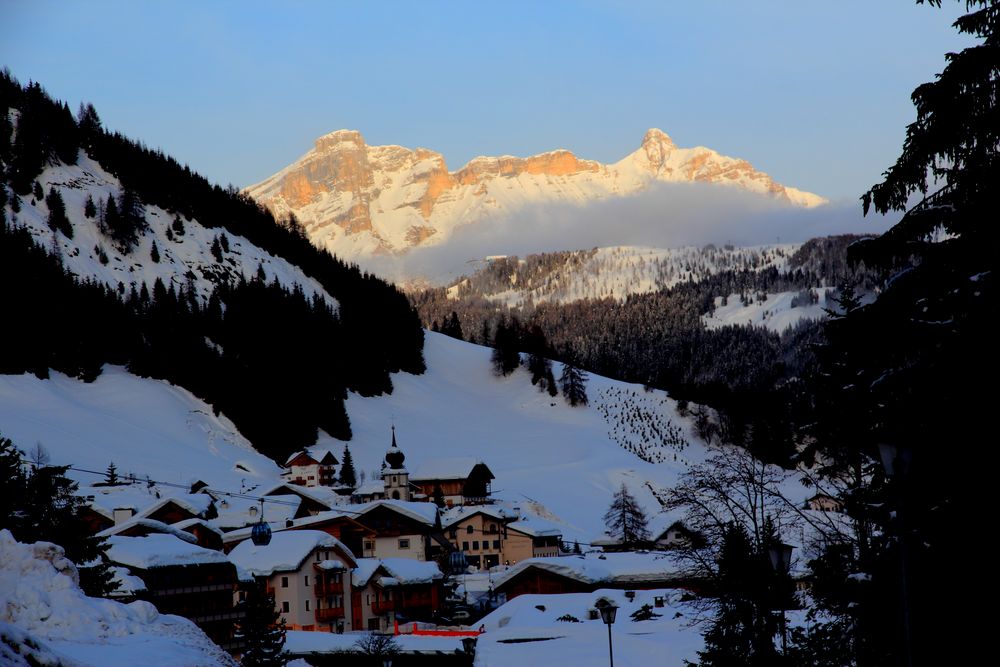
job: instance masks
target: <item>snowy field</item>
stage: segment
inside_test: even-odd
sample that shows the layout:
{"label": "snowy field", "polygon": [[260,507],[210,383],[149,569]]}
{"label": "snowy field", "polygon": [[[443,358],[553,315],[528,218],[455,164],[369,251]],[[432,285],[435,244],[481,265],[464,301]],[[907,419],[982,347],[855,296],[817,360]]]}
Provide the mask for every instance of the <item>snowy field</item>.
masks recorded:
{"label": "snowy field", "polygon": [[[624,591],[604,589],[589,593],[554,595],[522,595],[505,604],[484,619],[486,633],[479,637],[475,662],[476,667],[498,667],[514,665],[571,665],[575,667],[605,667],[609,664],[607,627],[600,619],[590,620],[587,613],[601,597],[609,598],[619,607],[612,631],[615,663],[621,665],[655,665],[667,667],[682,667],[686,660],[695,660],[697,652],[703,645],[699,628],[691,626],[692,619],[687,616],[688,609],[674,602],[678,593],[673,590],[635,591],[634,600],[628,600]],[[635,622],[630,616],[647,603],[661,617]],[[664,597],[664,607],[655,607],[655,597]]]}

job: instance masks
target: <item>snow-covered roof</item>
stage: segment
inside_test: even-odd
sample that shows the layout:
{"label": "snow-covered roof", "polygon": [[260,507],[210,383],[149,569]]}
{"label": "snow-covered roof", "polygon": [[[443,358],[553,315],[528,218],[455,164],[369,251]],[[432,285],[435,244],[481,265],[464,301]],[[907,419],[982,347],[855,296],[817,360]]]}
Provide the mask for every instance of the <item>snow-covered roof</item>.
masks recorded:
{"label": "snow-covered roof", "polygon": [[268,545],[258,546],[248,539],[238,544],[228,556],[231,561],[256,576],[269,576],[276,572],[297,571],[308,556],[317,548],[335,549],[352,564],[355,560],[351,551],[338,540],[325,532],[306,530],[289,530],[273,533]]}
{"label": "snow-covered roof", "polygon": [[526,516],[520,520],[507,524],[507,528],[514,530],[533,537],[554,536],[562,535],[562,529],[555,524],[545,520],[532,517],[529,521]]}
{"label": "snow-covered roof", "polygon": [[265,496],[285,495],[292,494],[299,496],[304,499],[309,500],[324,506],[329,509],[335,504],[336,494],[333,490],[326,487],[312,487],[308,488],[298,485],[285,482],[275,485],[263,491],[260,495]]}
{"label": "snow-covered roof", "polygon": [[352,572],[352,583],[355,587],[362,588],[367,584],[378,568],[381,563],[380,559],[372,558],[360,558],[356,560],[357,565]]}
{"label": "snow-covered roof", "polygon": [[659,583],[672,578],[677,574],[678,570],[674,562],[665,554],[654,552],[643,553],[629,552],[597,554],[592,553],[570,556],[535,558],[523,560],[500,575],[493,581],[497,588],[529,568],[536,568],[589,584],[626,584]]}
{"label": "snow-covered roof", "polygon": [[175,524],[173,525],[140,516],[115,525],[98,533],[98,537],[109,537],[117,535],[134,528],[145,528],[150,534],[155,533],[172,535],[186,542],[193,544],[197,542],[195,536],[185,531]]}
{"label": "snow-covered roof", "polygon": [[196,525],[200,525],[209,530],[217,534],[221,537],[223,535],[223,531],[219,528],[211,523],[203,519],[195,517],[171,524],[172,527],[188,533],[188,529]]}
{"label": "snow-covered roof", "polygon": [[477,465],[485,465],[482,461],[472,457],[460,457],[456,458],[446,458],[427,460],[420,464],[413,472],[409,478],[413,481],[427,481],[453,479],[466,479]]}
{"label": "snow-covered roof", "polygon": [[318,463],[318,460],[314,457],[306,450],[301,450],[293,453],[286,459],[284,466],[287,467],[291,465],[292,461],[299,457],[305,457],[310,460],[303,465],[308,465]]}
{"label": "snow-covered roof", "polygon": [[380,507],[385,507],[417,521],[432,526],[436,525],[438,520],[438,507],[432,503],[382,499],[359,505],[349,506],[343,509],[352,512],[356,512],[359,517],[364,515]]}
{"label": "snow-covered roof", "polygon": [[359,589],[365,587],[376,573],[382,572],[383,576],[379,577],[379,582],[381,586],[427,584],[442,578],[443,574],[434,561],[420,561],[408,558],[387,558],[381,559],[363,558],[357,560],[357,566],[352,573],[352,584]]}
{"label": "snow-covered roof", "polygon": [[441,511],[442,526],[446,528],[473,516],[477,514],[481,514],[501,521],[517,517],[519,515],[501,507],[479,506],[456,506]]}
{"label": "snow-covered roof", "polygon": [[384,493],[385,489],[385,483],[381,480],[374,481],[370,481],[354,490],[353,494],[361,496],[379,494]]}
{"label": "snow-covered roof", "polygon": [[156,533],[141,537],[111,536],[108,540],[107,558],[111,561],[118,564],[140,569],[149,569],[159,567],[193,565],[229,562],[224,554],[189,543],[171,534]]}
{"label": "snow-covered roof", "polygon": [[204,516],[208,511],[213,501],[212,497],[206,494],[200,493],[194,494],[181,494],[162,498],[138,514],[144,517],[149,516],[168,504],[173,503],[185,510],[196,516]]}
{"label": "snow-covered roof", "polygon": [[396,558],[382,558],[382,566],[388,574],[400,584],[417,584],[430,583],[435,580],[443,578],[443,574],[436,563],[432,561],[420,561],[408,558]]}

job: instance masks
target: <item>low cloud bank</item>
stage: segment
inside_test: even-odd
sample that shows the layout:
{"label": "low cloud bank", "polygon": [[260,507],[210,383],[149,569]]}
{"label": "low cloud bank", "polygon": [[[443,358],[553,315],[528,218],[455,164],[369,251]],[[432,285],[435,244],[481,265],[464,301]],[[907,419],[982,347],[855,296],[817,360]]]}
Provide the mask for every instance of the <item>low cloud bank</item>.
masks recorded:
{"label": "low cloud bank", "polygon": [[414,249],[404,256],[369,258],[360,263],[367,269],[392,280],[425,279],[437,285],[474,270],[478,260],[490,255],[517,255],[620,245],[633,245],[663,248],[696,245],[731,243],[738,246],[805,241],[809,238],[844,233],[881,233],[897,221],[898,217],[871,215],[864,219],[859,201],[836,202],[808,210],[737,189],[701,184],[662,184],[632,196],[600,201],[584,206],[560,203],[528,206],[506,216],[488,219],[460,228],[442,245]]}

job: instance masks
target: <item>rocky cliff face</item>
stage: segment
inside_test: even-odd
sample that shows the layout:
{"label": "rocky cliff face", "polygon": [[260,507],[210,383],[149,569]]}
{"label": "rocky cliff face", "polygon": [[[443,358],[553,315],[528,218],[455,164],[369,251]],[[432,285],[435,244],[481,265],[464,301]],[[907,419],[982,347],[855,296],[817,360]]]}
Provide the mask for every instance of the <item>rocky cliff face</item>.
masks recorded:
{"label": "rocky cliff face", "polygon": [[358,131],[340,130],[316,139],[314,149],[267,180],[247,188],[247,192],[282,218],[293,212],[314,242],[348,258],[375,254],[402,253],[416,246],[444,243],[457,226],[506,215],[530,203],[552,202],[586,203],[591,201],[636,193],[657,182],[702,182],[734,186],[806,207],[824,204],[824,198],[776,183],[770,176],[754,169],[747,161],[724,156],[707,148],[679,149],[665,132],[653,128],[646,133],[638,150],[610,166],[579,158],[565,149],[524,158],[508,156],[475,158],[457,171],[450,172],[441,153],[421,148],[413,150],[398,146],[368,146]]}

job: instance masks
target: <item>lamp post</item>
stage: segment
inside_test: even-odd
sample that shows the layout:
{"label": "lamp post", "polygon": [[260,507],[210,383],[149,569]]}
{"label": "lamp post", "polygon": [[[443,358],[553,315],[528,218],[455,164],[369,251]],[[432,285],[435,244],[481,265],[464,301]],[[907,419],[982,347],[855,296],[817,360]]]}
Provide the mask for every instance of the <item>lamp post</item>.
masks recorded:
{"label": "lamp post", "polygon": [[608,626],[609,657],[610,667],[614,667],[611,626],[615,622],[616,614],[618,607],[610,600],[606,598],[601,598],[595,605],[599,610],[602,620]]}
{"label": "lamp post", "polygon": [[[788,575],[790,569],[793,546],[788,544],[780,543],[769,548],[768,552],[771,564],[775,572],[783,578]],[[780,610],[781,614],[780,618],[782,642],[782,654],[787,656],[787,636],[785,610],[785,606],[782,602]]]}
{"label": "lamp post", "polygon": [[912,651],[908,583],[908,568],[907,535],[905,499],[902,486],[909,471],[912,458],[912,450],[889,443],[880,443],[878,447],[880,456],[887,478],[895,480],[896,494],[896,511],[899,553],[900,559],[900,596],[901,596],[906,665],[912,666]]}

